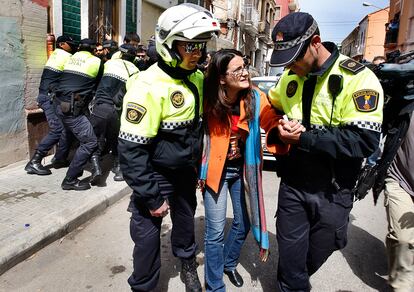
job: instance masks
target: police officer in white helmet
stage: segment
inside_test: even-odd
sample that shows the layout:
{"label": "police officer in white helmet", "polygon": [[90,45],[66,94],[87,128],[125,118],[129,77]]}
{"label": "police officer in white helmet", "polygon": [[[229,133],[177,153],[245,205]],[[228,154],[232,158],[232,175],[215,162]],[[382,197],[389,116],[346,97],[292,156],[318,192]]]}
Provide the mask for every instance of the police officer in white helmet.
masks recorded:
{"label": "police officer in white helmet", "polygon": [[125,180],[133,190],[129,207],[131,213],[130,232],[135,245],[133,253],[133,272],[128,281],[133,291],[149,291],[156,288],[160,273],[160,237],[162,218],[171,213],[172,225],[171,242],[173,254],[182,260],[181,278],[186,287],[186,291],[203,291],[197,274],[196,249],[194,230],[194,216],[197,203],[196,199],[197,165],[200,159],[202,130],[201,119],[202,110],[203,74],[197,68],[197,63],[205,52],[206,44],[219,29],[219,24],[205,8],[192,4],[182,4],[168,9],[159,17],[155,33],[156,50],[159,55],[158,62],[131,78],[127,84],[127,92],[124,98],[119,139],[120,164]]}

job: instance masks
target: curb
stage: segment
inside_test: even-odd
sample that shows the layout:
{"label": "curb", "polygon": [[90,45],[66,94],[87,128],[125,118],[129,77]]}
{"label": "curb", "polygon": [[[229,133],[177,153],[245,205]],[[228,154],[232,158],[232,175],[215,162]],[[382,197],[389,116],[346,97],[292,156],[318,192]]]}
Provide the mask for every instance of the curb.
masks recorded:
{"label": "curb", "polygon": [[3,247],[0,251],[0,275],[2,274],[17,264],[23,261],[44,247],[67,234],[94,217],[119,200],[126,195],[131,193],[131,189],[127,186],[111,194],[102,196],[102,200],[97,200],[78,206],[73,210],[73,213],[65,214],[65,210],[55,217],[52,223],[47,225],[46,232],[44,227],[32,229],[34,237],[33,235],[28,241],[28,238],[24,236],[13,242],[13,246]]}

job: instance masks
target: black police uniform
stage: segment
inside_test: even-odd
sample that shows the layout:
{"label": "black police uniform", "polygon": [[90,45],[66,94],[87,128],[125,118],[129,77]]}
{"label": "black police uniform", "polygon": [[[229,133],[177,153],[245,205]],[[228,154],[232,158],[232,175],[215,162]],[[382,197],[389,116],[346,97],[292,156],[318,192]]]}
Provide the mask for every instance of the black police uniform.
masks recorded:
{"label": "black police uniform", "polygon": [[57,47],[52,54],[46,64],[43,71],[39,88],[39,94],[37,100],[39,107],[42,108],[48,122],[49,130],[48,134],[44,137],[37,147],[37,149],[40,153],[43,156],[47,155],[48,151],[58,142],[58,146],[54,159],[58,161],[65,161],[68,155],[70,148],[70,144],[68,140],[68,136],[60,119],[56,115],[54,107],[50,96],[51,90],[55,88],[63,72],[64,65],[71,56],[71,53]]}
{"label": "black police uniform", "polygon": [[201,124],[199,117],[199,112],[202,96],[203,74],[199,71],[188,71],[178,68],[171,68],[161,60],[146,70],[137,74],[127,82],[127,92],[124,99],[119,140],[119,153],[122,172],[127,183],[133,190],[128,210],[132,213],[130,224],[130,232],[135,245],[133,253],[134,263],[134,270],[128,281],[131,287],[137,291],[148,291],[156,287],[160,273],[161,262],[160,257],[160,240],[162,217],[152,217],[149,211],[158,209],[167,199],[170,205],[172,224],[171,243],[174,256],[184,259],[195,258],[196,247],[194,231],[194,216],[197,203],[195,194],[197,178],[196,167],[201,155]]}
{"label": "black police uniform", "polygon": [[120,59],[111,59],[106,62],[104,66],[103,76],[98,86],[95,96],[94,105],[91,113],[90,120],[94,128],[95,133],[98,139],[98,148],[95,153],[96,155],[101,156],[104,151],[106,144],[111,151],[116,158],[118,155],[118,137],[120,125],[119,117],[122,109],[122,102],[126,91],[125,84],[128,78],[132,75],[138,72],[138,68],[132,63],[126,60]]}
{"label": "black police uniform", "polygon": [[279,250],[278,283],[280,291],[309,291],[309,276],[316,272],[333,252],[346,246],[348,218],[353,205],[353,196],[351,191],[355,184],[364,157],[368,157],[376,148],[379,142],[382,117],[383,94],[379,81],[369,69],[339,53],[337,47],[332,43],[327,42],[322,45],[332,53],[318,71],[309,73],[306,77],[300,77],[290,70],[285,71],[276,87],[269,91],[270,102],[279,110],[284,112],[289,119],[300,120],[307,130],[301,134],[299,144],[291,146],[288,154],[277,156],[277,171],[281,179],[277,215],[277,237]]}
{"label": "black police uniform", "polygon": [[91,154],[97,148],[97,139],[94,133],[92,125],[86,116],[88,104],[92,98],[94,92],[102,74],[102,69],[101,60],[90,52],[82,50],[76,53],[70,58],[66,64],[56,92],[56,97],[57,105],[56,110],[57,114],[62,121],[67,131],[69,131],[79,140],[80,145],[74,156],[67,172],[66,178],[74,179],[82,175],[84,166],[87,162]]}

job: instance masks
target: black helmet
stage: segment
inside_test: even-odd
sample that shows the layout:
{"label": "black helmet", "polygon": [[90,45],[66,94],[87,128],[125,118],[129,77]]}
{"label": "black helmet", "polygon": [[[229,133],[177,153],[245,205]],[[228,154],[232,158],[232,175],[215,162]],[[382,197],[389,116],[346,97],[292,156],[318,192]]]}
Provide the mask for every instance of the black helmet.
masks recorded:
{"label": "black helmet", "polygon": [[93,52],[93,51],[96,47],[96,42],[94,40],[87,38],[83,39],[82,39],[79,44],[79,51],[86,51]]}
{"label": "black helmet", "polygon": [[66,35],[61,35],[63,36],[59,36],[56,40],[56,45],[58,45],[60,43],[65,43],[65,42],[70,45],[74,44],[74,40],[70,36]]}
{"label": "black helmet", "polygon": [[110,40],[106,40],[104,41],[103,42],[103,48],[106,48],[110,50],[110,51],[114,51],[118,50],[118,43],[116,41]]}
{"label": "black helmet", "polygon": [[137,50],[138,49],[134,46],[129,44],[124,44],[120,46],[121,55],[121,59],[133,62],[136,56]]}

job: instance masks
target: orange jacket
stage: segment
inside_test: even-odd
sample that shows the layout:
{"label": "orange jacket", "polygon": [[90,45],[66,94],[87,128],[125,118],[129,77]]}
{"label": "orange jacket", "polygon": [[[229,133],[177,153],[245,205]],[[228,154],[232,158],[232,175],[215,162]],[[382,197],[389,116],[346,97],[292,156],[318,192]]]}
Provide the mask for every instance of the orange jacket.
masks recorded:
{"label": "orange jacket", "polygon": [[[207,172],[206,184],[216,193],[218,192],[222,174],[226,160],[230,139],[230,131],[223,130],[221,125],[216,121],[218,120],[211,117],[207,117],[208,126],[210,138],[210,145],[209,162]],[[260,125],[265,131],[267,133],[278,125],[279,121],[282,117],[281,115],[277,114],[268,101],[266,94],[255,88],[260,94],[261,101],[260,102]],[[240,106],[240,118],[237,127],[242,130],[241,132],[242,138],[247,136],[249,132],[248,122],[246,118],[246,114],[244,108],[244,101],[241,99]],[[278,154],[285,154],[288,150],[288,146],[284,144],[276,144],[270,145],[266,143],[266,146],[271,153]]]}

